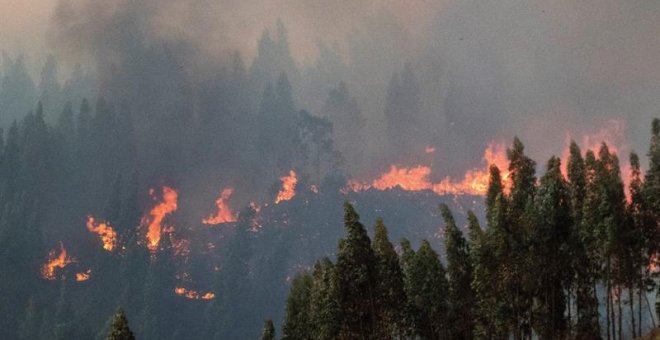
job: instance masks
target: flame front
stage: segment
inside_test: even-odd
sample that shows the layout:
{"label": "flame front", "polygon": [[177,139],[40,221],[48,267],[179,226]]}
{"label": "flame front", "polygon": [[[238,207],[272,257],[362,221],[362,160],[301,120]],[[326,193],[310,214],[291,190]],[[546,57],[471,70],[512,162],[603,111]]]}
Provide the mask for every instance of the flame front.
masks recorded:
{"label": "flame front", "polygon": [[56,269],[59,268],[61,269],[74,262],[74,259],[68,257],[66,250],[60,241],[60,253],[58,256],[56,248],[49,252],[49,258],[47,262],[42,266],[42,278],[49,280],[56,280]]}
{"label": "flame front", "polygon": [[296,195],[295,189],[298,181],[297,176],[294,170],[290,170],[289,175],[281,178],[282,186],[281,190],[278,193],[275,202],[277,204],[283,201],[287,201],[292,199]]}
{"label": "flame front", "polygon": [[200,299],[205,300],[209,300],[215,298],[215,294],[211,292],[208,292],[204,294],[202,294],[198,292],[181,287],[176,287],[175,290],[175,294],[182,296],[189,299],[199,300]]}
{"label": "flame front", "polygon": [[427,166],[419,166],[411,168],[404,167],[390,166],[390,170],[371,182],[363,183],[352,180],[349,180],[347,185],[343,192],[351,191],[356,192],[363,191],[373,188],[377,190],[386,190],[399,187],[403,190],[410,191],[415,191],[430,190],[440,195],[447,194],[462,194],[485,195],[488,189],[489,177],[489,173],[488,169],[491,165],[495,165],[500,169],[503,181],[507,190],[509,185],[509,180],[508,160],[506,154],[506,147],[504,143],[499,143],[491,142],[485,150],[483,158],[486,164],[485,168],[477,168],[469,170],[465,173],[463,180],[460,182],[454,182],[450,177],[446,177],[438,183],[434,183],[429,179],[433,169]]}
{"label": "flame front", "polygon": [[206,224],[213,225],[224,223],[235,222],[237,221],[237,216],[231,209],[228,205],[227,201],[233,193],[234,189],[232,188],[225,188],[222,192],[220,197],[216,200],[216,204],[218,211],[216,215],[212,215],[202,221],[202,223]]}
{"label": "flame front", "polygon": [[81,282],[89,280],[91,275],[91,269],[86,270],[88,271],[76,273],[76,281]]}
{"label": "flame front", "polygon": [[94,217],[90,215],[87,220],[87,228],[90,232],[98,234],[103,244],[103,248],[108,251],[112,252],[116,246],[117,240],[117,234],[108,222],[102,222],[96,223]]}
{"label": "flame front", "polygon": [[[148,216],[144,216],[142,220],[142,225],[147,227],[147,231],[146,235],[147,241],[147,246],[152,252],[158,249],[163,229],[162,223],[165,217],[177,210],[178,195],[177,191],[164,185],[162,189],[163,195],[163,200],[156,205],[149,213]],[[149,192],[153,194],[153,190]]]}

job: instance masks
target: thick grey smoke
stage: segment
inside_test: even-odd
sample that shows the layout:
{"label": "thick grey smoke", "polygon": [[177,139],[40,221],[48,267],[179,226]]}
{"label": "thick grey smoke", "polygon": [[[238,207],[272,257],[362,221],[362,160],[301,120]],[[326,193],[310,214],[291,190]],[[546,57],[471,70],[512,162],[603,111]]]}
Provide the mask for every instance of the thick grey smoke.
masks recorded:
{"label": "thick grey smoke", "polygon": [[[248,70],[259,53],[257,43],[266,27],[275,38],[277,18],[283,21],[288,31],[287,40],[294,62],[285,68],[292,83],[297,106],[318,115],[328,114],[328,93],[343,81],[365,120],[359,155],[344,155],[349,160],[361,159],[361,164],[347,164],[348,170],[358,176],[371,177],[386,169],[388,163],[407,165],[434,163],[434,173],[457,175],[479,163],[486,142],[495,139],[509,140],[515,133],[523,139],[532,155],[540,159],[562,152],[567,136],[579,139],[582,134],[598,131],[612,118],[623,122],[630,147],[643,154],[650,118],[657,115],[660,69],[655,65],[659,54],[660,6],[654,1],[632,2],[609,0],[558,1],[550,3],[539,1],[415,1],[370,0],[352,1],[288,1],[280,0],[224,1],[116,0],[109,1],[63,0],[56,4],[45,2],[14,10],[21,13],[32,7],[54,7],[46,34],[48,45],[64,64],[93,63],[98,67],[102,95],[137,98],[144,105],[153,105],[153,99],[164,96],[157,109],[172,110],[196,109],[195,92],[231,62],[233,51],[239,51]],[[410,67],[418,93],[398,95],[419,98],[415,109],[388,110],[388,89],[390,104],[395,96],[392,80]],[[393,135],[391,117],[404,116],[400,122],[413,121],[415,126],[405,134]],[[431,156],[423,154],[427,145],[438,150]],[[412,140],[401,144],[400,138]]]}

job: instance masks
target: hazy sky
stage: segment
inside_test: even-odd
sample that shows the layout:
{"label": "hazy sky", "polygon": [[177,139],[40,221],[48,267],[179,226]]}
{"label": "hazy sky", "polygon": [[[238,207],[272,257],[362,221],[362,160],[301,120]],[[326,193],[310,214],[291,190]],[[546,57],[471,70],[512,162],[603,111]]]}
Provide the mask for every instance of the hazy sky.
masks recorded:
{"label": "hazy sky", "polygon": [[[343,40],[355,29],[360,29],[366,18],[381,9],[386,8],[394,14],[412,35],[421,34],[441,1],[425,0],[405,1],[383,0],[224,0],[212,2],[196,1],[197,5],[183,5],[173,2],[163,7],[165,16],[175,16],[179,18],[178,22],[189,27],[204,27],[199,24],[200,19],[209,21],[208,26],[213,28],[203,33],[206,35],[215,31],[229,39],[247,55],[253,55],[257,41],[265,27],[273,27],[276,20],[280,18],[285,22],[290,32],[290,44],[294,56],[301,61],[313,62],[317,52],[316,43],[322,32],[326,40]],[[0,49],[14,53],[20,51],[34,57],[40,58],[44,54],[45,38],[51,24],[52,14],[59,0],[0,0]],[[191,21],[196,21],[194,25],[186,25]],[[77,0],[65,0],[76,4]],[[113,0],[107,2],[114,3],[122,2]]]}
{"label": "hazy sky", "polygon": [[44,38],[52,11],[56,3],[56,0],[0,0],[0,49],[10,51],[23,50],[31,53],[43,47],[44,43]]}

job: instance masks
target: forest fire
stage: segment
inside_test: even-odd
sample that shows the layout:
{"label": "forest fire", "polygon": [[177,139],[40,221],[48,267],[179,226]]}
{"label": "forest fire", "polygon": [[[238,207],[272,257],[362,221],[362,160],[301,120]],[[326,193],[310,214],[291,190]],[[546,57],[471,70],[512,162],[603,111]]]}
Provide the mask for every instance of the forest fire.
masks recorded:
{"label": "forest fire", "polygon": [[234,189],[232,188],[225,188],[222,192],[220,197],[216,201],[216,205],[218,209],[216,215],[212,215],[202,221],[203,224],[214,225],[225,223],[236,222],[237,220],[237,216],[228,205],[227,201],[233,193]]}
{"label": "forest fire", "polygon": [[491,142],[485,150],[483,158],[487,166],[482,169],[476,168],[467,171],[461,182],[453,182],[450,177],[446,177],[438,183],[433,183],[429,178],[432,172],[431,168],[426,166],[419,166],[411,168],[399,167],[395,165],[391,165],[390,170],[371,182],[363,183],[352,180],[349,181],[344,191],[351,191],[356,192],[363,191],[373,188],[377,190],[387,190],[398,187],[406,191],[415,191],[430,190],[440,195],[447,194],[462,194],[485,195],[488,186],[489,176],[488,166],[495,165],[500,169],[505,187],[507,189],[509,176],[508,165],[508,160],[506,154],[506,147],[504,143],[499,143]]}
{"label": "forest fire", "polygon": [[91,269],[86,270],[88,271],[76,273],[76,281],[81,282],[83,282],[89,280],[91,276]]}
{"label": "forest fire", "polygon": [[154,208],[152,208],[148,215],[143,217],[141,225],[147,227],[146,237],[147,239],[147,246],[152,253],[157,250],[159,245],[163,228],[162,223],[165,217],[177,210],[178,195],[177,191],[164,185],[162,189],[163,195],[163,200],[157,204]]}
{"label": "forest fire", "polygon": [[175,294],[176,294],[183,297],[194,300],[210,300],[214,298],[215,298],[215,294],[211,292],[208,292],[204,294],[202,294],[196,291],[187,289],[182,287],[176,287],[175,290]]}
{"label": "forest fire", "polygon": [[275,202],[277,204],[283,201],[287,201],[292,199],[296,195],[295,189],[298,181],[297,176],[294,170],[290,170],[289,175],[281,178],[282,186],[281,190],[278,193]]}
{"label": "forest fire", "polygon": [[103,244],[103,249],[112,252],[116,246],[117,240],[117,234],[110,224],[106,222],[95,222],[94,216],[89,215],[87,221],[86,227],[90,232],[98,234]]}
{"label": "forest fire", "polygon": [[58,256],[56,248],[49,252],[49,258],[47,262],[43,265],[41,270],[43,278],[49,280],[54,280],[57,278],[56,273],[57,268],[61,269],[76,261],[67,255],[67,252],[61,241],[60,244],[60,252]]}

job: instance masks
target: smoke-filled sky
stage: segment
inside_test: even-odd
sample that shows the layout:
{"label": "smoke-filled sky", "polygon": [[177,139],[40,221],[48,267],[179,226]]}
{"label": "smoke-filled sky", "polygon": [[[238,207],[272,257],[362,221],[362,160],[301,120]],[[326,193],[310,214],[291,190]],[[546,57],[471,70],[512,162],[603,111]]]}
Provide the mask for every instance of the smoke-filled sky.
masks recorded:
{"label": "smoke-filled sky", "polygon": [[[551,153],[560,153],[567,135],[579,139],[583,133],[597,133],[612,119],[622,120],[629,145],[644,154],[651,117],[658,116],[660,81],[660,3],[656,1],[592,0],[525,1],[429,0],[402,1],[390,0],[249,0],[189,0],[94,1],[84,0],[0,0],[0,48],[14,54],[22,52],[33,58],[34,73],[38,74],[39,60],[50,51],[60,56],[60,63],[81,62],[83,55],[116,48],[124,36],[138,29],[145,36],[192,42],[197,60],[192,63],[204,70],[204,65],[227,59],[231,51],[240,50],[249,65],[256,54],[258,40],[265,28],[273,29],[278,18],[287,26],[292,54],[300,66],[314,65],[318,56],[317,42],[321,40],[337,49],[361,79],[352,84],[364,113],[370,119],[371,133],[378,133],[383,111],[387,82],[407,62],[411,62],[422,88],[422,110],[429,121],[419,134],[426,136],[429,144],[460,143],[472,162],[488,140],[500,138],[507,140],[517,133],[527,143],[532,154],[543,159]],[[374,54],[382,59],[360,69],[358,56],[368,61]],[[142,19],[129,21],[136,26],[127,25],[122,10]]]}

